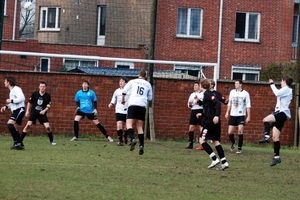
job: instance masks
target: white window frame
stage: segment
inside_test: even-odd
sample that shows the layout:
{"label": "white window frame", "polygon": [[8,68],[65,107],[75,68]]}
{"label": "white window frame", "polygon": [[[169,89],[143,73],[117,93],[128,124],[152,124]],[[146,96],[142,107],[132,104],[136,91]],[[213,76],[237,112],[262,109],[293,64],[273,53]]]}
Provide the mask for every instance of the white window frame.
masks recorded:
{"label": "white window frame", "polygon": [[[50,72],[50,58],[48,57],[41,57],[40,60],[40,70],[38,71],[43,72]],[[47,71],[42,71],[42,60],[48,60],[48,62]]]}
{"label": "white window frame", "polygon": [[[63,65],[68,69],[66,70],[76,69],[74,68],[79,67],[83,64],[80,63],[85,62],[93,62],[95,63],[93,67],[98,67],[98,60],[90,60],[86,59],[88,60],[78,59],[72,59],[64,58],[63,61]],[[76,61],[78,62],[78,66],[72,67],[70,67],[66,66],[65,62],[67,61],[65,60],[70,61]]]}
{"label": "white window frame", "polygon": [[[176,30],[176,36],[179,37],[196,38],[201,38],[202,36],[202,27],[203,13],[203,9],[199,8],[190,8],[180,7],[177,9],[177,13]],[[192,35],[190,34],[191,20],[191,11],[194,10],[199,10],[200,12],[199,29],[199,35]],[[178,33],[178,24],[179,16],[178,18],[179,13],[179,9],[187,9],[187,15],[186,34],[184,34]]]}
{"label": "white window frame", "polygon": [[[233,74],[236,73],[241,73],[242,75],[242,80],[255,81],[259,81],[260,79],[260,75],[261,67],[257,66],[241,65],[234,65],[232,66],[231,75],[231,79],[233,79]],[[246,75],[248,74],[252,74],[257,75],[257,80],[252,80],[246,79]]]}
{"label": "white window frame", "polygon": [[4,16],[6,16],[6,8],[7,0],[5,0],[4,3]]}
{"label": "white window frame", "polygon": [[[104,35],[100,35],[101,30],[100,27],[101,29],[100,25],[102,18],[102,9],[105,8],[105,13],[106,11],[106,6],[98,6],[98,18],[97,33],[97,45],[102,46],[106,45],[105,44],[105,32]],[[106,18],[105,20],[105,27],[106,25]]]}
{"label": "white window frame", "polygon": [[293,34],[292,43],[292,47],[297,47],[298,42],[298,38],[299,22],[299,15],[294,14],[296,15],[294,15],[293,26]]}
{"label": "white window frame", "polygon": [[[235,14],[242,13],[246,14],[245,24],[244,37],[245,38],[240,38],[236,37],[237,35],[236,36],[237,32],[236,34],[235,32],[235,41],[239,41],[254,42],[259,42],[260,34],[260,15],[261,17],[260,13],[252,12],[238,12]],[[257,38],[255,39],[251,38],[247,38],[249,37],[249,16],[252,15],[257,15],[257,25],[256,23],[257,29]]]}
{"label": "white window frame", "polygon": [[176,65],[175,63],[174,68],[175,71],[181,70],[179,71],[186,71],[184,72],[188,73],[188,71],[198,71],[198,78],[206,78],[205,74],[203,72],[203,66],[196,65],[192,66],[194,65]]}
{"label": "white window frame", "polygon": [[134,63],[132,62],[126,62],[116,61],[115,64],[115,66],[113,67],[118,68],[118,65],[125,66],[129,66],[129,69],[134,69]]}
{"label": "white window frame", "polygon": [[[61,8],[59,7],[41,7],[40,12],[41,10],[40,15],[40,30],[47,31],[60,31],[60,24],[61,12]],[[55,23],[55,27],[53,28],[49,28],[47,27],[48,21],[48,9],[50,9],[51,8],[55,8],[56,10]],[[47,12],[46,13],[45,19],[43,19],[43,12]],[[43,27],[43,20],[45,23],[45,27]]]}

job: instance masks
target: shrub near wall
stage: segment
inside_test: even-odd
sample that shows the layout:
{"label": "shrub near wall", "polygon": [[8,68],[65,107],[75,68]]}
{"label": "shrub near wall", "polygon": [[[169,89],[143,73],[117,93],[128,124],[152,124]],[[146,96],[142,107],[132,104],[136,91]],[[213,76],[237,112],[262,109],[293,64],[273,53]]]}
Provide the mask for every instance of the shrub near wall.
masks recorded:
{"label": "shrub near wall", "polygon": [[[114,110],[107,108],[114,91],[118,86],[119,77],[99,76],[78,74],[60,73],[22,72],[0,71],[3,82],[6,76],[14,76],[17,80],[17,85],[23,89],[27,101],[33,91],[38,89],[39,81],[44,81],[48,84],[47,91],[52,95],[52,107],[48,114],[51,125],[55,134],[73,135],[73,127],[74,113],[76,106],[74,100],[75,93],[81,88],[82,81],[87,78],[91,83],[90,87],[96,92],[98,99],[98,105],[99,119],[112,137],[117,138]],[[188,80],[155,79],[154,116],[154,122],[156,138],[161,139],[169,138],[172,139],[188,139],[188,124],[190,111],[187,105],[187,101],[190,94],[193,90],[193,85],[194,81]],[[274,109],[276,99],[267,83],[244,83],[242,87],[250,93],[252,106],[251,111],[251,122],[245,126],[244,137],[246,142],[256,143],[262,137],[263,127],[262,121],[263,117],[271,113]],[[282,145],[293,145],[294,121],[294,117],[292,119],[287,121],[283,129],[283,133],[281,137]],[[84,123],[80,123],[80,134],[98,135],[102,136],[90,120],[84,119]],[[234,88],[234,81],[220,80],[218,83],[218,89],[224,96],[228,97],[230,90]],[[227,135],[227,121],[224,117],[227,107],[222,104],[222,113],[221,117],[222,125],[222,142],[226,143],[229,141]],[[9,134],[6,123],[11,114],[9,110],[0,114],[0,129],[2,134]],[[2,85],[0,89],[1,94],[0,99],[0,106],[5,105],[5,100],[8,96],[9,90]],[[42,125],[35,125],[28,135],[46,134]],[[22,130],[28,118],[24,118],[23,123],[19,131]],[[294,104],[292,102],[291,106],[292,116],[294,116]],[[200,134],[197,131],[196,135]]]}

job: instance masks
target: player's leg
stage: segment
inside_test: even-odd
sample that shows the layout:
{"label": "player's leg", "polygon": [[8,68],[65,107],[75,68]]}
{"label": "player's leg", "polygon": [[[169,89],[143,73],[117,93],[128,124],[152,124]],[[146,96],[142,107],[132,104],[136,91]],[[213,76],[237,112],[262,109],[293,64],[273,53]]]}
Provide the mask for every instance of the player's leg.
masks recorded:
{"label": "player's leg", "polygon": [[102,126],[97,117],[97,116],[94,115],[94,113],[92,114],[88,114],[87,117],[88,119],[92,120],[92,121],[103,135],[106,137],[109,142],[113,142],[113,140],[109,135],[104,127],[105,126]]}
{"label": "player's leg", "polygon": [[74,131],[74,137],[69,141],[78,141],[79,133],[79,122],[83,117],[85,115],[81,115],[77,114],[76,115],[74,119],[73,129]]}
{"label": "player's leg", "polygon": [[239,154],[243,153],[242,152],[243,141],[244,137],[243,138],[244,134],[243,136],[244,127],[244,124],[239,124],[238,127],[238,149],[236,153]]}
{"label": "player's leg", "polygon": [[29,120],[28,121],[24,128],[23,129],[22,133],[20,137],[21,137],[21,142],[23,142],[23,141],[31,127],[33,123],[33,121]]}
{"label": "player's leg", "polygon": [[275,166],[277,164],[281,163],[280,152],[280,143],[279,138],[281,131],[277,129],[278,128],[274,126],[272,130],[273,136],[272,134],[272,138],[274,143],[274,156],[273,160],[270,164],[270,166]]}
{"label": "player's leg", "polygon": [[228,136],[231,142],[230,152],[231,151],[233,151],[235,147],[236,142],[234,136],[234,132],[235,126],[231,125],[229,125],[228,128]]}
{"label": "player's leg", "polygon": [[119,146],[124,146],[123,137],[123,121],[119,120],[117,122],[117,136],[119,140],[118,145]]}
{"label": "player's leg", "polygon": [[50,126],[50,123],[48,122],[44,122],[43,124],[47,133],[49,140],[52,145],[56,145],[56,141],[53,139],[53,135],[52,130]]}
{"label": "player's leg", "polygon": [[139,144],[139,154],[142,155],[144,154],[144,136],[143,127],[144,121],[142,120],[138,120],[140,119],[136,120],[136,126],[138,134]]}
{"label": "player's leg", "polygon": [[194,134],[195,129],[196,125],[190,124],[189,127],[189,132],[188,134],[189,138],[188,145],[184,148],[187,149],[193,149]]}
{"label": "player's leg", "polygon": [[272,114],[271,114],[267,116],[263,119],[264,129],[264,138],[261,139],[260,138],[259,143],[265,143],[265,142],[269,143],[271,141],[270,134],[271,124],[276,122],[275,116]]}

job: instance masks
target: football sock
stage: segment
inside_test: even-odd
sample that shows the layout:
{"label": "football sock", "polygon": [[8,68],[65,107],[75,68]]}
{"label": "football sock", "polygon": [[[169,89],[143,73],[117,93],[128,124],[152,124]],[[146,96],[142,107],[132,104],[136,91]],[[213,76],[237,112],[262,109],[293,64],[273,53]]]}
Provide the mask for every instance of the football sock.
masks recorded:
{"label": "football sock", "polygon": [[21,138],[18,132],[15,128],[13,124],[7,124],[7,126],[11,134],[14,141],[14,143],[19,143],[21,142]]}
{"label": "football sock", "polygon": [[117,130],[117,134],[118,136],[119,142],[123,143],[123,139],[122,136],[123,130],[121,129],[119,130]]}
{"label": "football sock", "polygon": [[207,142],[203,142],[205,143],[202,143],[202,146],[209,156],[210,155],[214,152],[213,151],[212,148],[210,146]]}
{"label": "football sock", "polygon": [[138,134],[138,138],[140,143],[141,144],[139,145],[144,147],[144,133],[140,134]]}
{"label": "football sock", "polygon": [[225,156],[224,151],[221,145],[218,145],[215,147],[216,149],[219,157],[222,161],[222,158],[226,157]]}
{"label": "football sock", "polygon": [[229,137],[229,138],[232,144],[234,144],[235,143],[234,134],[230,134]]}
{"label": "football sock", "polygon": [[50,133],[47,133],[49,138],[49,141],[52,142],[53,140],[53,136],[52,132],[48,132]]}
{"label": "football sock", "polygon": [[27,134],[28,133],[22,132],[21,136],[19,137],[21,137],[21,141],[23,141]]}
{"label": "football sock", "polygon": [[280,141],[276,141],[275,143],[274,141],[274,156],[279,156],[280,146]]}
{"label": "football sock", "polygon": [[264,132],[265,136],[268,135],[269,137],[270,129],[270,123],[268,122],[264,122]]}
{"label": "football sock", "polygon": [[79,135],[79,122],[78,121],[74,121],[74,134],[77,139]]}
{"label": "football sock", "polygon": [[129,130],[128,128],[128,134],[131,142],[134,138],[134,131],[131,127]]}
{"label": "football sock", "polygon": [[107,131],[105,129],[99,122],[96,126],[102,133],[104,136],[105,134],[106,139],[108,136]]}
{"label": "football sock", "polygon": [[240,134],[238,140],[238,149],[241,150],[243,145],[243,134]]}
{"label": "football sock", "polygon": [[189,131],[189,143],[192,144],[193,144],[194,136],[194,132],[193,131]]}
{"label": "football sock", "polygon": [[128,137],[128,131],[126,130],[125,129],[123,137],[126,138]]}

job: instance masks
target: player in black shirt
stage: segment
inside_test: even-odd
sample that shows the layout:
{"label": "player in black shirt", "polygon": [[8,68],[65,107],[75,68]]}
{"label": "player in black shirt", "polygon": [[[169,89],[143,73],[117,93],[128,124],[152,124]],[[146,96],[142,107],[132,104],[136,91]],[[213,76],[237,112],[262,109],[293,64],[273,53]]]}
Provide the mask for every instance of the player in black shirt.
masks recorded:
{"label": "player in black shirt", "polygon": [[[210,80],[206,79],[201,80],[201,84],[204,94],[203,101],[198,102],[203,105],[202,124],[202,131],[200,139],[200,142],[204,149],[212,160],[212,163],[207,168],[212,168],[219,164],[221,159],[221,166],[218,170],[223,170],[229,167],[229,165],[225,157],[224,151],[220,143],[220,132],[219,121],[221,109],[221,103],[210,89]],[[215,147],[219,156],[220,161],[216,156],[211,147],[207,142],[207,140],[212,140]]]}
{"label": "player in black shirt", "polygon": [[36,120],[39,120],[40,124],[43,124],[47,132],[50,142],[52,145],[56,145],[56,141],[53,138],[52,130],[51,130],[49,122],[47,115],[47,111],[50,109],[51,105],[51,96],[50,94],[46,92],[46,83],[42,81],[39,86],[39,91],[37,91],[33,92],[27,104],[27,107],[25,115],[27,117],[29,117],[28,121],[21,135],[22,142],[23,140],[31,126],[31,125],[36,123]]}

